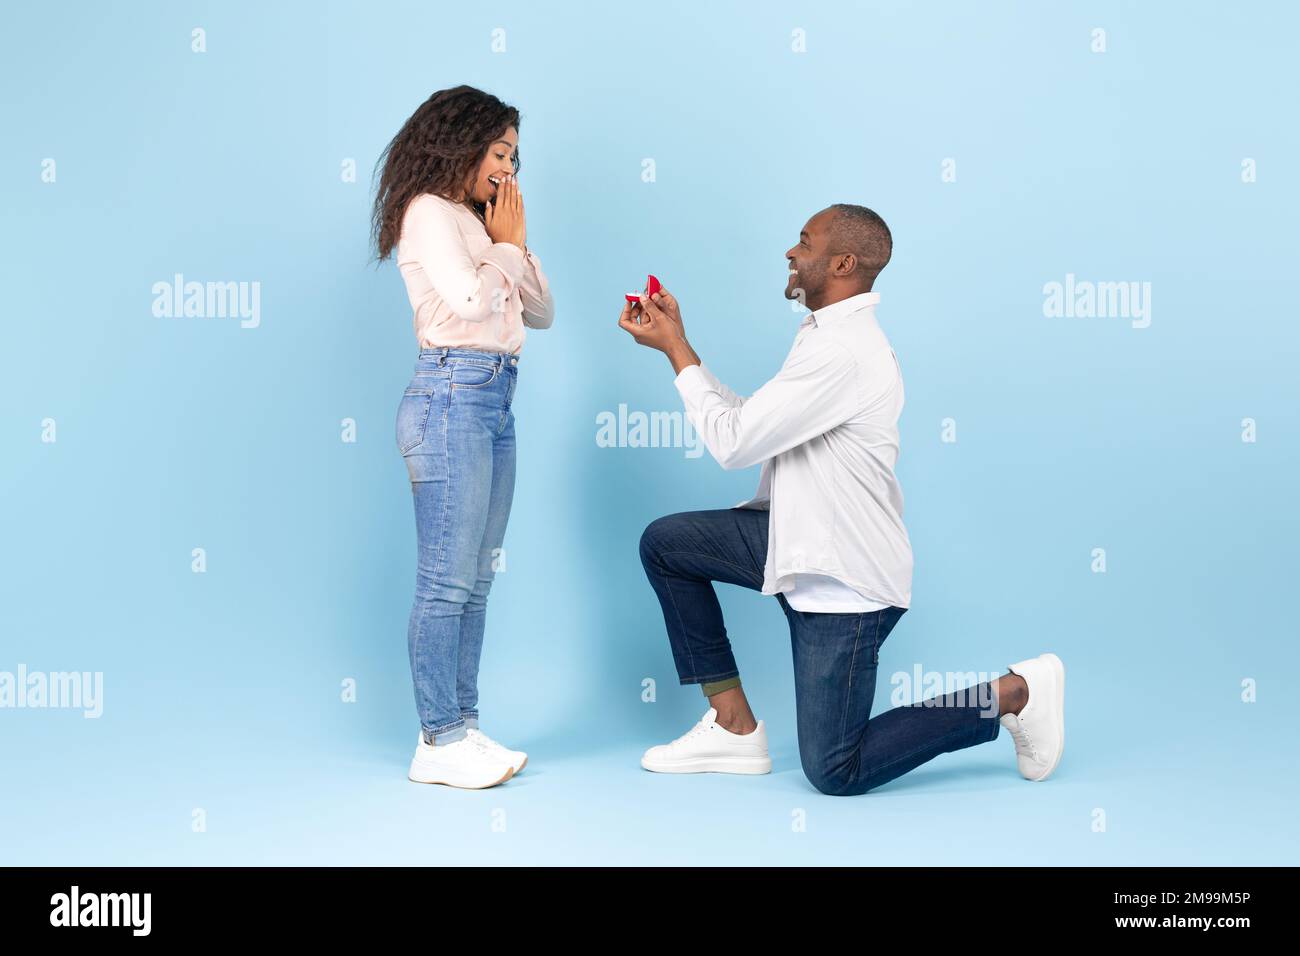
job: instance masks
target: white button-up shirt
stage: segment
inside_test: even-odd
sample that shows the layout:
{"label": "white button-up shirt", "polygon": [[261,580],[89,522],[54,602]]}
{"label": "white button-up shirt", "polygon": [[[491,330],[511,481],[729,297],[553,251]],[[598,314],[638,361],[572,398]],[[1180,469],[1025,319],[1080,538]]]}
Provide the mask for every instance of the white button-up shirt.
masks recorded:
{"label": "white button-up shirt", "polygon": [[902,520],[903,499],[894,471],[899,452],[898,420],[904,400],[901,372],[895,355],[874,314],[880,294],[871,291],[847,298],[806,315],[780,372],[748,398],[739,397],[702,364],[684,367],[674,380],[689,418],[713,457],[727,470],[762,464],[756,496],[733,506],[769,510],[769,538],[762,594],[791,593],[804,575],[823,575],[851,588],[870,607],[910,605],[913,560],[909,538]]}

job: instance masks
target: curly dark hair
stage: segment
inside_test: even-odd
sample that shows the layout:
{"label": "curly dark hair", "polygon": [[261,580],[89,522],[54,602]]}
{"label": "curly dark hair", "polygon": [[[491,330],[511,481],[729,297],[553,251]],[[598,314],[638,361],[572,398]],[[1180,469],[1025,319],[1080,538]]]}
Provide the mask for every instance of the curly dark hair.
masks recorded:
{"label": "curly dark hair", "polygon": [[[488,148],[512,126],[519,129],[520,113],[491,94],[470,86],[463,85],[435,92],[415,111],[380,155],[375,170],[382,168],[371,217],[371,238],[379,261],[387,259],[398,242],[404,213],[412,199],[426,192],[454,201],[473,176]],[[517,173],[521,162],[517,148],[512,162]],[[482,216],[482,204],[475,202],[473,207]]]}

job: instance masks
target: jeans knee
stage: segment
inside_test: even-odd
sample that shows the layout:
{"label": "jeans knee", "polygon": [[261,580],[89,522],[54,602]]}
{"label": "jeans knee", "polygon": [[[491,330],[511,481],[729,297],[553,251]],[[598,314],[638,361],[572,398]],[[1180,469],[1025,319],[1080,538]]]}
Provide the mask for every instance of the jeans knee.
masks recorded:
{"label": "jeans knee", "polygon": [[433,613],[445,616],[457,615],[463,612],[466,605],[471,601],[472,593],[471,589],[461,584],[437,579],[430,575],[420,574],[417,584],[416,595],[417,602],[429,608]]}
{"label": "jeans knee", "polygon": [[654,525],[661,519],[657,519],[645,528],[639,540],[639,555],[642,563],[647,569],[653,564],[657,551],[657,533]]}
{"label": "jeans knee", "polygon": [[811,784],[821,793],[830,796],[851,796],[867,792],[874,786],[869,777],[860,777],[857,772],[858,763],[856,759],[837,765],[824,758],[809,758],[805,757],[802,761],[804,773]]}
{"label": "jeans knee", "polygon": [[643,565],[648,568],[659,562],[660,555],[666,550],[665,546],[677,526],[677,515],[666,515],[651,521],[644,530],[639,540],[639,552]]}
{"label": "jeans knee", "polygon": [[845,780],[841,775],[811,769],[805,766],[804,771],[809,782],[822,794],[833,796],[839,796],[846,795],[844,788]]}
{"label": "jeans knee", "polygon": [[473,589],[469,593],[466,601],[467,605],[480,608],[486,605],[488,596],[494,579],[490,578],[480,578]]}

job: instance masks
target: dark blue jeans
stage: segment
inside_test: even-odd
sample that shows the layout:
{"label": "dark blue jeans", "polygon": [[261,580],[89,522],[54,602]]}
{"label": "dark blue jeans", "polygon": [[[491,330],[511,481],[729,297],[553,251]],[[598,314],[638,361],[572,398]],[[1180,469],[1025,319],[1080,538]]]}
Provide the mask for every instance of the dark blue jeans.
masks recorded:
{"label": "dark blue jeans", "polygon": [[[792,609],[781,594],[776,596],[788,620],[793,651],[799,752],[804,773],[819,791],[837,796],[865,793],[940,755],[995,739],[1000,727],[988,682],[871,716],[880,648],[906,610],[895,606],[868,613],[806,613]],[[717,581],[761,591],[767,552],[768,512],[748,508],[677,513],[652,521],[640,539],[640,555],[648,577],[660,601],[680,684],[714,682],[739,675],[712,582]]]}

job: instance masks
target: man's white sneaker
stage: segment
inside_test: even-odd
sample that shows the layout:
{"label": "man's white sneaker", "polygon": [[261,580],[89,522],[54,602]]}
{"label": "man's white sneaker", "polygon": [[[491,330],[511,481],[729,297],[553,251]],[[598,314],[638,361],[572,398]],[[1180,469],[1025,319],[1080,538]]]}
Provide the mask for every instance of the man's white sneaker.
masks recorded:
{"label": "man's white sneaker", "polygon": [[1054,653],[1044,653],[1035,658],[1010,665],[1008,669],[1024,679],[1028,688],[1028,701],[1019,714],[1006,713],[999,718],[1001,725],[1010,732],[1014,740],[1019,770],[1024,778],[1035,781],[1045,780],[1059,764],[1064,748],[1064,696],[1065,672],[1062,661]]}
{"label": "man's white sneaker", "polygon": [[495,752],[498,757],[511,765],[515,774],[521,773],[527,761],[527,754],[521,751],[511,750],[488,736],[477,728],[468,728],[467,735],[474,739],[490,752]]}
{"label": "man's white sneaker", "polygon": [[468,736],[451,743],[434,746],[425,743],[422,732],[407,776],[414,782],[440,784],[469,789],[487,788],[504,782],[513,776],[514,770],[511,764]]}
{"label": "man's white sneaker", "polygon": [[716,723],[717,711],[711,707],[690,731],[670,743],[649,748],[642,757],[641,764],[644,769],[655,772],[670,773],[719,772],[745,774],[762,774],[770,772],[772,764],[769,756],[764,723],[760,719],[755,730],[745,735],[733,734]]}

